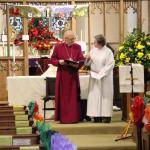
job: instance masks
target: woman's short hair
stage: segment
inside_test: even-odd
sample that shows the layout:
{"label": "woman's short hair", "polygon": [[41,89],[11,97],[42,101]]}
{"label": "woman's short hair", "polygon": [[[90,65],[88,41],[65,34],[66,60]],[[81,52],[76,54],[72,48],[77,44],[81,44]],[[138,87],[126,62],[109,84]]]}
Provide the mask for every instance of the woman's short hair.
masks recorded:
{"label": "woman's short hair", "polygon": [[94,37],[96,41],[98,44],[103,46],[106,45],[106,40],[104,36],[100,34],[101,35],[97,35]]}

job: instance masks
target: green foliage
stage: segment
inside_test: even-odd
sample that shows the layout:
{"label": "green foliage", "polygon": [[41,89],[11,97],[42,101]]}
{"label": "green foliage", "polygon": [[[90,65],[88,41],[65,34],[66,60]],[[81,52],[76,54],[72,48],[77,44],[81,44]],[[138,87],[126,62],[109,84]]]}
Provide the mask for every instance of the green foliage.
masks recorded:
{"label": "green foliage", "polygon": [[46,150],[50,150],[50,145],[49,144],[51,140],[50,137],[47,132],[50,131],[50,125],[48,123],[37,121],[36,124],[36,126],[40,134],[40,139],[42,143]]}
{"label": "green foliage", "polygon": [[150,67],[150,35],[146,35],[146,33],[144,32],[139,32],[135,29],[132,34],[127,35],[124,42],[123,43],[119,48],[117,54],[115,56],[115,62],[117,66],[124,65],[126,65],[130,63],[138,63],[144,65],[146,67]]}

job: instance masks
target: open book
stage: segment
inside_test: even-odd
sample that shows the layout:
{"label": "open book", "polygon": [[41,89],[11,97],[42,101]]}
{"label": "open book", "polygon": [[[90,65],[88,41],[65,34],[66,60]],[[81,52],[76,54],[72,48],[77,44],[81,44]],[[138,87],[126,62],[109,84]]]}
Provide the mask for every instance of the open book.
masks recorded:
{"label": "open book", "polygon": [[78,65],[79,63],[79,61],[75,61],[67,59],[65,61],[66,64],[70,65],[74,64],[72,65]]}

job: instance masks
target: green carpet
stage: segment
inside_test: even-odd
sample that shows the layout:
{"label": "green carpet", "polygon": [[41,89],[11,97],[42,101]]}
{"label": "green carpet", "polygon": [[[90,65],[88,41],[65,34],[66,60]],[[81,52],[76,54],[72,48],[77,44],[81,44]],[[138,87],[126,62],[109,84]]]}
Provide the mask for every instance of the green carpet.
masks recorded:
{"label": "green carpet", "polygon": [[71,141],[77,145],[78,149],[79,150],[136,150],[135,144],[132,139],[128,139],[119,141],[116,142],[115,140],[117,136],[120,136],[117,134],[91,134],[93,135],[89,134],[91,135],[67,135],[68,138],[72,140]]}
{"label": "green carpet", "polygon": [[119,112],[114,112],[113,115],[112,122],[110,123],[99,123],[87,122],[83,122],[76,124],[61,124],[58,122],[53,121],[49,121],[50,125],[51,125],[52,129],[58,131],[63,134],[67,137],[74,143],[77,145],[78,149],[79,150],[136,150],[136,145],[133,141],[133,139],[127,139],[121,140],[116,142],[115,139],[119,136],[120,136],[123,130],[127,124],[126,122],[121,121],[121,111]]}

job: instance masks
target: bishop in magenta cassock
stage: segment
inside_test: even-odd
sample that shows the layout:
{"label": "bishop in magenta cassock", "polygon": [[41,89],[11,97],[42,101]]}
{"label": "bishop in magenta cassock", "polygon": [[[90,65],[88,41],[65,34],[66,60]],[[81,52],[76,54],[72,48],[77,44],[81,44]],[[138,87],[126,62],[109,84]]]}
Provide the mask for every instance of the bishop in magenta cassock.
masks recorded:
{"label": "bishop in magenta cassock", "polygon": [[[75,39],[75,34],[71,31],[70,30],[65,32],[64,37],[64,43],[59,44],[55,46],[53,53],[51,57],[51,64],[58,67],[57,70],[56,80],[55,93],[55,119],[56,121],[60,121],[62,123],[77,123],[80,119],[80,105],[79,100],[80,88],[78,70],[83,64],[84,62],[84,58],[81,49],[80,45],[74,43]],[[81,62],[78,64],[71,64],[69,65],[65,63],[65,59],[66,61],[67,59],[72,60],[77,62]]]}

